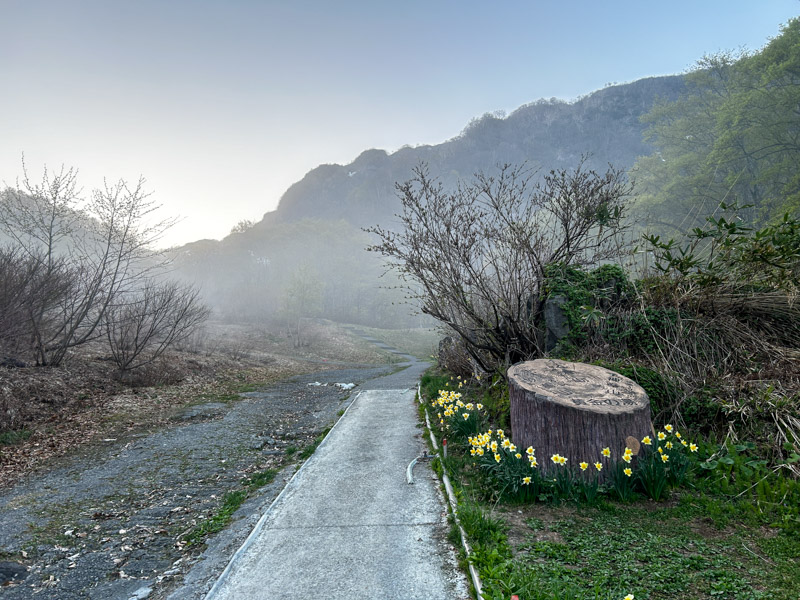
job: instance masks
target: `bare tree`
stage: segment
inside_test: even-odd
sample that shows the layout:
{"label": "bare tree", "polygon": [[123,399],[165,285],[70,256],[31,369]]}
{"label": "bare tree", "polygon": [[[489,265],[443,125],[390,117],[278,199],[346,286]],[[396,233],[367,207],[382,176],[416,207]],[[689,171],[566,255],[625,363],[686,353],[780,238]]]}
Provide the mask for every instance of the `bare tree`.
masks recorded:
{"label": "bare tree", "polygon": [[302,320],[312,318],[319,314],[321,306],[323,285],[315,269],[307,264],[301,264],[293,273],[284,291],[282,306],[282,311],[287,321],[288,328],[294,338],[295,348],[303,345]]}
{"label": "bare tree", "polygon": [[381,242],[368,249],[382,253],[409,281],[422,289],[416,296],[422,310],[457,332],[480,369],[491,371],[501,365],[542,354],[543,346],[539,325],[545,298],[545,268],[552,263],[590,265],[619,254],[618,236],[623,228],[624,200],[631,190],[621,171],[611,168],[603,175],[583,168],[583,161],[574,171],[552,171],[535,184],[532,171],[524,166],[502,166],[496,176],[476,175],[473,181],[460,184],[455,192],[447,192],[429,173],[424,165],[415,169],[413,179],[396,185],[402,206],[399,232],[377,227],[366,230],[379,236]]}
{"label": "bare tree", "polygon": [[208,318],[209,309],[200,302],[197,288],[169,281],[158,284],[149,281],[140,292],[121,298],[121,302],[111,306],[104,312],[104,327],[114,362],[121,372],[130,371],[151,363],[164,353],[169,347],[193,334],[197,326]]}
{"label": "bare tree", "polygon": [[62,260],[58,260],[47,267],[41,257],[24,254],[19,247],[0,248],[0,352],[7,357],[28,357],[32,340],[36,343],[35,337],[36,331],[31,325],[34,316],[49,315],[60,305],[69,294],[72,287],[71,273]]}
{"label": "bare tree", "polygon": [[97,338],[102,334],[101,326],[105,313],[119,295],[135,288],[135,282],[159,263],[150,247],[175,220],[153,220],[153,213],[159,208],[144,190],[145,181],[141,177],[133,187],[123,180],[93,192],[90,201],[83,207],[76,184],[77,170],[62,170],[52,175],[45,169],[41,184],[33,184],[24,168],[23,184],[5,190],[0,208],[0,226],[31,259],[40,262],[46,280],[59,265],[69,265],[72,278],[71,290],[56,306],[40,305],[39,311],[29,316],[35,342],[34,349],[37,365],[59,365],[70,349]]}

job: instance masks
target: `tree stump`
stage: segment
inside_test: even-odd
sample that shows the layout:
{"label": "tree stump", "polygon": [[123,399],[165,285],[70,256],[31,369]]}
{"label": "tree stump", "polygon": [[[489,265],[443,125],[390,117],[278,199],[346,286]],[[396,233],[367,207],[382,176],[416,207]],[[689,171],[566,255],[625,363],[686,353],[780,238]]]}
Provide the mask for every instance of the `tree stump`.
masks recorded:
{"label": "tree stump", "polygon": [[[632,437],[638,440],[653,433],[650,412],[649,400],[643,388],[628,378],[601,367],[552,359],[541,359],[513,365],[508,371],[512,438],[517,447],[524,449],[531,446],[535,449],[540,469],[551,472],[555,466],[550,458],[556,453],[569,459],[567,465],[575,467],[582,461],[591,464],[600,461],[607,470],[600,475],[605,479],[610,464],[620,459],[626,446],[626,438]],[[602,450],[610,447],[611,459],[602,456]],[[638,446],[632,450],[638,453]]]}

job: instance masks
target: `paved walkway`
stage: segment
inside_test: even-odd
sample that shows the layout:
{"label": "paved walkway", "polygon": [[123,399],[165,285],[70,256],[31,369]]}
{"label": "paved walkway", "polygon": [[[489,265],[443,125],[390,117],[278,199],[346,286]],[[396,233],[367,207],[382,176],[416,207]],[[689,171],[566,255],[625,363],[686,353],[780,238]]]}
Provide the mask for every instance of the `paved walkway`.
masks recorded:
{"label": "paved walkway", "polygon": [[[373,389],[361,392],[312,457],[301,468],[260,521],[207,596],[207,600],[230,600],[298,598],[416,600],[456,600],[469,597],[466,580],[456,565],[456,557],[445,536],[448,528],[443,500],[427,461],[418,463],[414,470],[414,486],[406,482],[406,466],[425,450],[417,420],[413,389]],[[407,385],[413,367],[395,381]],[[387,379],[372,387],[382,387],[392,379]]]}

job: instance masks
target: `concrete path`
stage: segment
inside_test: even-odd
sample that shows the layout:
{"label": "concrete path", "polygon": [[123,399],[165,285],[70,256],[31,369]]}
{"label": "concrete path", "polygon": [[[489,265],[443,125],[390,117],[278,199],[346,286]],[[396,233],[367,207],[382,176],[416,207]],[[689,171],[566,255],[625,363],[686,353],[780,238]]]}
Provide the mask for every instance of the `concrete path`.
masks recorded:
{"label": "concrete path", "polygon": [[[414,403],[414,389],[373,389],[361,392],[312,457],[300,469],[263,517],[205,598],[209,600],[231,600],[296,598],[415,600],[457,600],[469,597],[466,579],[457,567],[455,552],[446,540],[447,524],[443,498],[427,461],[419,462],[414,469],[414,486],[406,482],[406,466],[425,451]],[[409,372],[405,372],[396,382],[408,383]]]}

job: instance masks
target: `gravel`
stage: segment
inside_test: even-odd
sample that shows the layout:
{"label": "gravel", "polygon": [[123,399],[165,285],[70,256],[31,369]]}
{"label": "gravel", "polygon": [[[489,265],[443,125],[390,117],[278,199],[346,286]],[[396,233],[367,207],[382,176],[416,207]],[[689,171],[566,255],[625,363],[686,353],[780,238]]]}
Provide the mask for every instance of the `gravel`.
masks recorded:
{"label": "gravel", "polygon": [[[82,448],[72,455],[54,462],[48,471],[31,475],[0,495],[0,579],[5,578],[2,591],[3,600],[38,598],[79,599],[133,599],[193,598],[216,577],[253,526],[260,513],[280,491],[298,464],[286,452],[291,446],[299,450],[331,425],[349,402],[350,394],[370,385],[388,387],[415,378],[425,365],[415,362],[402,374],[379,380],[397,367],[342,369],[304,375],[244,395],[238,402],[200,402],[177,413],[170,428]],[[225,530],[206,539],[208,547],[188,546],[182,538],[199,523],[217,513],[227,492],[246,489],[247,476],[268,469],[279,470],[276,480],[251,493]],[[333,385],[340,382],[358,384],[351,392]],[[316,381],[328,385],[308,386]]]}

